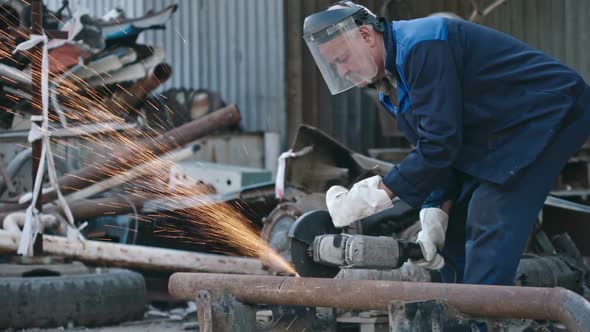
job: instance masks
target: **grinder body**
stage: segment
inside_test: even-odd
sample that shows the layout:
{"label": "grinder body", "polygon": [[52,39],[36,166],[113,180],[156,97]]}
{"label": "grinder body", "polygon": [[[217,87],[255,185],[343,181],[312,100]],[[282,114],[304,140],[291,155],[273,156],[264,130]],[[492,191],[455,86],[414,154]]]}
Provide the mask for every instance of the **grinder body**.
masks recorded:
{"label": "grinder body", "polygon": [[291,257],[296,271],[303,277],[321,277],[332,278],[343,268],[381,269],[385,270],[396,269],[400,267],[409,259],[422,259],[422,253],[419,244],[406,241],[398,240],[390,236],[377,236],[355,235],[343,233],[341,229],[335,228],[328,212],[321,210],[306,212],[297,219],[291,228],[289,234],[291,242]]}
{"label": "grinder body", "polygon": [[313,261],[319,264],[335,266],[343,268],[386,269],[395,269],[399,268],[410,258],[421,259],[421,251],[419,245],[409,242],[397,240],[392,237],[380,236],[373,236],[342,234],[331,234],[316,236],[312,245],[311,250],[313,257]]}

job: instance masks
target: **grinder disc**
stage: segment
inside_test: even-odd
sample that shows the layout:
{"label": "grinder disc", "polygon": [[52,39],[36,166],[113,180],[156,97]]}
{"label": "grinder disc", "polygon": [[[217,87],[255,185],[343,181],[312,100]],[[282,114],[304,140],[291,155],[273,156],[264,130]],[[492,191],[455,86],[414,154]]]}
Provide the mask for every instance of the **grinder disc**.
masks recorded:
{"label": "grinder disc", "polygon": [[295,221],[290,230],[288,235],[290,240],[291,259],[295,269],[300,276],[305,277],[333,278],[341,270],[337,267],[322,265],[314,262],[309,250],[316,236],[328,234],[339,234],[340,232],[333,224],[328,211],[322,210],[314,210],[306,213],[302,215]]}

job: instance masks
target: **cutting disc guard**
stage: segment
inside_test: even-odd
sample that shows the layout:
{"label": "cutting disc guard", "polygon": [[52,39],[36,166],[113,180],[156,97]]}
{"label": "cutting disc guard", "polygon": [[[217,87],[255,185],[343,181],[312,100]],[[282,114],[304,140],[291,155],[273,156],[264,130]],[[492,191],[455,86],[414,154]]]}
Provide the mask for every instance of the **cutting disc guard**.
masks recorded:
{"label": "cutting disc guard", "polygon": [[340,270],[338,267],[328,266],[322,265],[315,262],[309,252],[310,248],[316,236],[328,234],[339,234],[340,232],[333,224],[328,211],[322,210],[314,210],[301,215],[293,224],[288,234],[291,242],[290,246],[292,263],[300,276],[307,277],[334,278]]}

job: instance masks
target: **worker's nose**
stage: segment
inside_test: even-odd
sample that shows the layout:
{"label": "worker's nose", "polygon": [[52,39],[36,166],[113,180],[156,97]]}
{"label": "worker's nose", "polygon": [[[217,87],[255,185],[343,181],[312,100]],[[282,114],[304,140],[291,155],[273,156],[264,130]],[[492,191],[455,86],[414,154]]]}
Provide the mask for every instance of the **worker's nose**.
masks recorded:
{"label": "worker's nose", "polygon": [[339,76],[344,78],[345,77],[349,74],[350,71],[349,70],[346,66],[342,64],[338,64],[337,67],[337,69]]}

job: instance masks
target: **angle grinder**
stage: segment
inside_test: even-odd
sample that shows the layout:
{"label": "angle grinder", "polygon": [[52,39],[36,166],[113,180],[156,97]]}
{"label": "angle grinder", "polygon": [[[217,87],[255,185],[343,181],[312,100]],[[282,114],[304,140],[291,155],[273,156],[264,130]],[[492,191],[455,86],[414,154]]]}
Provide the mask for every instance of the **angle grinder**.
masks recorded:
{"label": "angle grinder", "polygon": [[324,210],[314,210],[301,215],[294,223],[289,231],[291,258],[295,269],[301,277],[312,277],[333,278],[343,268],[384,269],[398,269],[409,259],[422,259],[422,253],[419,245],[415,243],[396,239],[390,236],[377,236],[353,235],[344,233],[333,225],[329,212]]}

